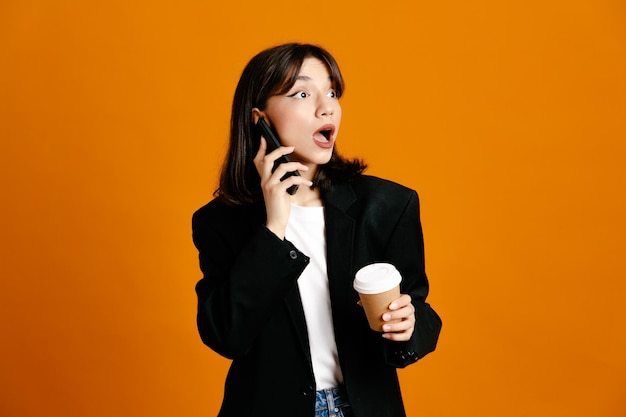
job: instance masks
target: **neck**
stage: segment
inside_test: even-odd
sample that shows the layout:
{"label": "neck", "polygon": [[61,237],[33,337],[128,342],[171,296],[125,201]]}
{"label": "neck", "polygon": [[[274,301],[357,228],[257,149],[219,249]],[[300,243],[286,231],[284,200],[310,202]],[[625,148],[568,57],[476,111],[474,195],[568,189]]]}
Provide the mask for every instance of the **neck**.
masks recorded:
{"label": "neck", "polygon": [[[296,194],[291,197],[291,203],[300,206],[307,207],[323,206],[323,201],[322,203],[320,192],[318,188],[312,189],[308,187],[304,186],[300,186]],[[317,170],[317,164],[306,164],[310,170],[301,172],[302,176],[312,181],[314,177]]]}
{"label": "neck", "polygon": [[316,207],[323,206],[323,204],[319,190],[320,189],[311,189],[310,187],[300,186],[296,194],[291,197],[291,203],[299,206],[308,207]]}

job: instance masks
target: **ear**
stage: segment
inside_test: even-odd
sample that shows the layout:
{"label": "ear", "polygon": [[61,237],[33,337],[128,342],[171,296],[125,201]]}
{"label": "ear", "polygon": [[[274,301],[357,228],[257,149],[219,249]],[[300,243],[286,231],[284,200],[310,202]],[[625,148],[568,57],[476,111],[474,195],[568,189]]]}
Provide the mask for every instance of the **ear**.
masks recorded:
{"label": "ear", "polygon": [[252,109],[252,115],[254,123],[256,124],[260,118],[264,118],[267,119],[265,116],[264,112],[263,112],[256,107]]}

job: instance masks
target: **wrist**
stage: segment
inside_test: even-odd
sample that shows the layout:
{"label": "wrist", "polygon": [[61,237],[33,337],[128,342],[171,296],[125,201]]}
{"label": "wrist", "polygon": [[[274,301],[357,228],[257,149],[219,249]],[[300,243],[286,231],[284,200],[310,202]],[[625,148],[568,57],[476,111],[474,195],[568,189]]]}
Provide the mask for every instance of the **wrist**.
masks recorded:
{"label": "wrist", "polygon": [[285,236],[286,226],[282,226],[269,223],[266,223],[266,228],[275,235],[281,240],[284,240]]}

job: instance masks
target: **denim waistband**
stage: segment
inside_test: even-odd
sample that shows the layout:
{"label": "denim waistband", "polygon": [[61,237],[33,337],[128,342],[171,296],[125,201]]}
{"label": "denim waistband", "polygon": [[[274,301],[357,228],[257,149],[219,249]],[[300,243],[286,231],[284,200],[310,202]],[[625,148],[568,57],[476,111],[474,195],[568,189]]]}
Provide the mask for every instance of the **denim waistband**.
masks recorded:
{"label": "denim waistband", "polygon": [[332,413],[336,413],[341,408],[349,405],[344,384],[340,384],[339,386],[316,391],[316,411],[319,411],[327,409]]}

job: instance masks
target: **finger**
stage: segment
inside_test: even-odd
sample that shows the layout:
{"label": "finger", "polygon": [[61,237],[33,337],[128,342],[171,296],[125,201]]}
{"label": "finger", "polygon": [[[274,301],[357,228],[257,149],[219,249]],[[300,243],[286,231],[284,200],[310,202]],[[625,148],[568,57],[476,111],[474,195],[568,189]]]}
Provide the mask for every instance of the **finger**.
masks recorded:
{"label": "finger", "polygon": [[273,162],[282,156],[292,154],[295,149],[295,147],[291,146],[279,146],[281,147],[277,148],[266,154],[266,159]]}
{"label": "finger", "polygon": [[398,333],[384,333],[383,332],[382,337],[388,340],[395,341],[409,341],[413,333],[412,329],[411,331],[407,331]]}
{"label": "finger", "polygon": [[273,175],[280,177],[278,178],[283,178],[285,174],[296,171],[300,171],[304,172],[309,170],[309,167],[299,162],[285,162],[279,164],[274,171]]}
{"label": "finger", "polygon": [[288,171],[287,171],[282,168],[276,170],[273,174],[269,173],[269,177],[262,181],[262,187],[268,195],[284,196],[287,190],[294,185],[311,187],[314,184],[309,180],[302,176],[291,175],[281,180]]}
{"label": "finger", "polygon": [[262,136],[260,138],[260,144],[259,149],[257,153],[257,157],[258,155],[262,155],[261,156],[266,154],[267,147],[267,143],[266,139]]}
{"label": "finger", "polygon": [[383,321],[389,321],[401,319],[403,320],[409,318],[414,317],[415,310],[412,304],[408,305],[396,310],[384,313],[382,317]]}
{"label": "finger", "polygon": [[293,147],[286,147],[282,146],[268,153],[267,151],[268,147],[266,139],[261,135],[260,141],[260,145],[258,150],[253,160],[261,176],[265,173],[270,172],[270,174],[276,160],[282,156],[292,153],[295,148]]}
{"label": "finger", "polygon": [[312,181],[300,176],[291,176],[282,181],[278,178],[278,183],[273,185],[277,188],[281,190],[286,193],[289,188],[294,185],[301,185],[309,187],[313,185]]}
{"label": "finger", "polygon": [[406,294],[402,294],[399,298],[395,300],[390,303],[389,308],[391,310],[396,310],[405,306],[411,303],[412,300],[410,295]]}
{"label": "finger", "polygon": [[414,322],[407,320],[398,323],[390,324],[385,324],[382,328],[383,332],[383,337],[387,339],[394,340],[409,340],[414,331]]}
{"label": "finger", "polygon": [[[281,147],[267,154],[262,157],[262,168],[263,175],[269,176],[272,175],[275,164],[277,159],[281,158],[282,156],[290,154],[293,150],[293,147]],[[283,176],[287,172],[294,171],[300,169],[304,171],[308,169],[304,165],[297,162],[290,162],[288,163],[281,163],[276,167],[276,171],[282,172]],[[287,167],[282,166],[287,164]]]}
{"label": "finger", "polygon": [[415,321],[411,319],[405,319],[403,320],[399,320],[391,322],[385,322],[382,327],[383,331],[388,332],[399,332],[407,330],[410,328],[414,327]]}
{"label": "finger", "polygon": [[259,149],[258,150],[254,158],[253,157],[253,161],[259,173],[259,175],[262,175],[262,166],[263,160],[265,156],[267,147],[267,143],[264,137],[262,136],[261,136]]}
{"label": "finger", "polygon": [[260,141],[260,145],[258,150],[256,154],[255,153],[254,161],[261,161],[265,155],[266,154],[267,144],[266,139],[262,136],[261,135]]}

